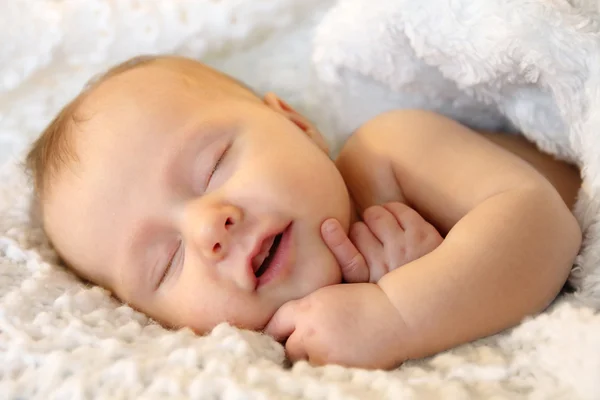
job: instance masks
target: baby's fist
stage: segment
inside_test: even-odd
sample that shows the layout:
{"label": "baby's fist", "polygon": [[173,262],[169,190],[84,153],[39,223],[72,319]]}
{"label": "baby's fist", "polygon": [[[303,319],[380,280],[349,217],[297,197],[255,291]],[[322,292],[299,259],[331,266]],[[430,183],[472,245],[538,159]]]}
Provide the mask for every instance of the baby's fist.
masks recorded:
{"label": "baby's fist", "polygon": [[341,268],[345,282],[376,282],[385,274],[399,267],[423,256],[432,251],[440,245],[443,239],[436,229],[414,210],[403,203],[394,202],[379,206],[373,206],[367,209],[363,215],[364,222],[358,222],[352,225],[348,237],[337,220],[328,220],[323,224],[322,231],[324,240],[336,258]]}
{"label": "baby's fist", "polygon": [[349,367],[370,368],[392,368],[403,362],[414,338],[398,311],[381,288],[375,284],[361,283],[325,286],[303,298],[285,303],[275,314],[265,328],[264,332],[280,342],[285,342],[286,354],[291,361],[306,360],[313,364],[320,365],[334,363]]}
{"label": "baby's fist", "polygon": [[349,238],[364,257],[369,267],[371,282],[376,282],[385,274],[401,266],[417,259],[431,252],[441,244],[443,239],[437,230],[417,212],[403,203],[394,202],[378,206],[373,206],[366,209],[363,215],[363,222],[357,222],[351,227]]}

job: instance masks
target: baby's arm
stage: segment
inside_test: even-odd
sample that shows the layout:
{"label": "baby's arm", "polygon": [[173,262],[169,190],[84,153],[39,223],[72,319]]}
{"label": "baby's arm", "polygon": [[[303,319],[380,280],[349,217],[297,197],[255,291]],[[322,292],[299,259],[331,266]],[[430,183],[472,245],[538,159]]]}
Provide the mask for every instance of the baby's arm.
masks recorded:
{"label": "baby's arm", "polygon": [[[448,232],[445,240],[436,250],[384,276],[378,284],[387,295],[408,327],[410,347],[405,349],[409,358],[419,358],[499,331],[514,325],[528,315],[541,311],[554,299],[567,277],[581,242],[581,234],[578,224],[553,186],[527,163],[457,123],[438,115],[422,111],[400,111],[385,114],[365,125],[352,137],[340,155],[338,164],[360,209],[370,205],[402,200],[415,209],[442,232]],[[366,171],[376,171],[377,181],[361,176]],[[377,188],[365,188],[369,181]],[[367,166],[360,162],[377,164]]]}

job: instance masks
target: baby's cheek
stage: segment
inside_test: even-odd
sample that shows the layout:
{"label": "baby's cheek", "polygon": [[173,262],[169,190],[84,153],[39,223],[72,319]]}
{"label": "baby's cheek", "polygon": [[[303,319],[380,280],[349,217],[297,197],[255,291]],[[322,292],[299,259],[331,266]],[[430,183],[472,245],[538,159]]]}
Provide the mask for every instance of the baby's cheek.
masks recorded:
{"label": "baby's cheek", "polygon": [[206,288],[203,295],[196,297],[195,301],[190,301],[190,304],[185,305],[188,309],[188,319],[190,323],[206,332],[218,325],[225,322],[242,329],[259,330],[263,328],[270,319],[275,310],[269,310],[269,307],[261,306],[257,299],[251,298],[245,293],[235,292],[231,292],[223,290],[210,291]]}

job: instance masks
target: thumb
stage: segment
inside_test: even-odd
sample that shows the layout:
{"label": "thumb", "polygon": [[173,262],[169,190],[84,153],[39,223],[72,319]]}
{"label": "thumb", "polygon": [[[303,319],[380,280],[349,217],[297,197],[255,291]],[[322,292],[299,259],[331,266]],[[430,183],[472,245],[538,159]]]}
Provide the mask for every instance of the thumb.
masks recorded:
{"label": "thumb", "polygon": [[328,219],[321,225],[321,233],[325,243],[334,255],[341,268],[344,281],[351,283],[361,283],[369,281],[369,271],[368,266],[363,256],[350,240],[339,222],[335,219]]}

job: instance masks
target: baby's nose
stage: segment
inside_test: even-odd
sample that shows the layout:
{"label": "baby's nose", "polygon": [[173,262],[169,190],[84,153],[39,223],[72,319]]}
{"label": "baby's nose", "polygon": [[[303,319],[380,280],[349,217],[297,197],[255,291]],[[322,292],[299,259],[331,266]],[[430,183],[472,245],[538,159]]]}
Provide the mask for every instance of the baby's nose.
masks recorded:
{"label": "baby's nose", "polygon": [[219,261],[226,257],[230,251],[233,243],[233,236],[239,225],[242,219],[242,213],[239,207],[231,205],[215,205],[207,208],[189,222],[193,225],[191,231],[194,237],[192,239],[203,257],[207,260],[214,261]]}

